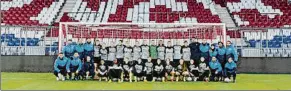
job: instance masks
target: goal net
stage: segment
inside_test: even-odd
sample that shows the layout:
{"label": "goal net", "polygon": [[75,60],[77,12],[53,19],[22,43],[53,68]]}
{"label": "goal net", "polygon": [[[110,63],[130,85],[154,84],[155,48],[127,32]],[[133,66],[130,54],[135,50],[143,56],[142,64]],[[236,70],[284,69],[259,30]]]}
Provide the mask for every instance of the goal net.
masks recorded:
{"label": "goal net", "polygon": [[61,22],[59,28],[59,51],[64,45],[65,47],[66,42],[70,39],[74,42],[78,42],[80,39],[84,41],[89,38],[93,41],[98,40],[102,43],[107,46],[111,45],[113,43],[117,43],[118,40],[128,41],[133,46],[138,40],[140,44],[145,41],[149,42],[153,40],[153,41],[157,42],[162,39],[164,42],[171,41],[172,44],[183,44],[183,41],[188,41],[188,44],[193,37],[199,40],[206,40],[210,43],[216,43],[220,41],[226,43],[226,31],[225,24],[221,23],[135,23],[98,23],[100,24],[93,23],[71,22]]}

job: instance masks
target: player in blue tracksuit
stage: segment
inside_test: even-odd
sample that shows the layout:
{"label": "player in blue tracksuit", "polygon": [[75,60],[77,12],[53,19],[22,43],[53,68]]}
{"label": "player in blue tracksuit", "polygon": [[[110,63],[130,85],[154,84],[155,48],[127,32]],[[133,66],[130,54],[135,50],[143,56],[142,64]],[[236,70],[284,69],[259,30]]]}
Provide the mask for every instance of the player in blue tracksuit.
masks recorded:
{"label": "player in blue tracksuit", "polygon": [[226,76],[229,80],[232,75],[233,78],[233,82],[237,81],[236,80],[236,74],[237,66],[235,62],[234,63],[232,58],[229,58],[227,63],[225,65],[225,71],[224,71],[226,75]]}
{"label": "player in blue tracksuit", "polygon": [[75,80],[79,79],[79,73],[82,67],[82,63],[80,59],[79,60],[79,56],[77,52],[75,52],[73,57],[72,57],[70,61],[69,60],[66,66],[66,69],[69,74],[69,79],[75,79]]}
{"label": "player in blue tracksuit", "polygon": [[213,43],[210,47],[209,52],[209,56],[210,58],[218,56],[217,55],[217,49],[216,49],[214,44]]}
{"label": "player in blue tracksuit", "polygon": [[76,51],[79,55],[79,57],[81,60],[82,62],[85,58],[84,53],[84,45],[81,39],[80,39],[77,45],[75,45],[75,53]]}
{"label": "player in blue tracksuit", "polygon": [[200,49],[199,48],[200,44],[197,40],[197,39],[194,38],[190,40],[193,42],[189,45],[189,46],[191,50],[191,59],[195,61],[195,63],[194,61],[195,65],[198,65],[199,64],[200,56]]}
{"label": "player in blue tracksuit", "polygon": [[238,56],[237,51],[234,47],[230,41],[227,41],[226,54],[226,59],[227,59],[231,58],[235,60],[234,61],[236,64],[238,60]]}
{"label": "player in blue tracksuit", "polygon": [[210,81],[218,81],[220,78],[222,74],[222,69],[221,64],[217,61],[216,57],[212,57],[211,62],[209,62],[210,70],[211,70],[211,74]]}
{"label": "player in blue tracksuit", "polygon": [[84,56],[91,56],[89,57],[93,58],[94,51],[94,47],[92,42],[91,44],[91,39],[87,39],[87,41],[84,45]]}
{"label": "player in blue tracksuit", "polygon": [[222,69],[224,69],[224,66],[226,62],[225,55],[226,49],[223,43],[221,42],[219,42],[218,45],[217,52],[217,56],[216,56],[222,66]]}
{"label": "player in blue tracksuit", "polygon": [[66,69],[66,65],[68,61],[69,60],[65,57],[64,57],[63,53],[61,53],[57,56],[59,57],[55,60],[54,67],[54,74],[57,78],[57,80],[65,80],[66,75],[67,73]]}
{"label": "player in blue tracksuit", "polygon": [[201,53],[201,57],[204,57],[205,58],[207,63],[209,62],[207,62],[209,59],[209,48],[210,50],[209,44],[205,41],[207,40],[202,40],[204,41],[200,44],[199,48]]}
{"label": "player in blue tracksuit", "polygon": [[89,55],[88,57],[87,55],[86,60],[83,64],[82,69],[80,73],[81,73],[83,79],[89,79],[89,76],[91,76],[92,81],[95,75],[95,71],[93,70],[95,70],[95,66],[93,61],[91,57]]}
{"label": "player in blue tracksuit", "polygon": [[71,39],[70,39],[67,41],[67,45],[62,49],[64,50],[62,50],[65,55],[65,57],[70,58],[73,56],[75,49],[75,44],[74,46]]}

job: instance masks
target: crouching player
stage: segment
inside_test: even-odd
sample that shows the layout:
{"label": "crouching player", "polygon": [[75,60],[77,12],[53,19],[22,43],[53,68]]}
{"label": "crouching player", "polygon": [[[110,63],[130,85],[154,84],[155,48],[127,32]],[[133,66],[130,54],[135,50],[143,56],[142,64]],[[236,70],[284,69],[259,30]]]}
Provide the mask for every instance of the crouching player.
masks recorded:
{"label": "crouching player", "polygon": [[124,62],[122,66],[123,70],[122,81],[125,81],[123,80],[127,81],[132,82],[132,68],[130,64],[129,66],[129,62],[128,58],[124,58]]}
{"label": "crouching player", "polygon": [[186,78],[185,78],[188,74],[186,66],[186,64],[184,64],[184,60],[182,59],[181,59],[178,66],[177,67],[175,72],[176,72],[175,76],[176,74],[176,80],[178,83],[179,79],[181,79],[182,77],[183,81],[186,81]]}
{"label": "crouching player", "polygon": [[235,62],[234,62],[232,58],[229,58],[227,63],[225,65],[225,73],[227,77],[225,79],[226,82],[230,82],[230,80],[231,82],[230,77],[233,76],[233,83],[237,82],[236,81],[236,74],[237,66]]}
{"label": "crouching player", "polygon": [[153,71],[153,63],[151,62],[152,60],[150,56],[148,59],[148,62],[145,63],[145,67],[144,71],[145,73],[144,82],[151,81],[153,77],[153,73],[152,75]]}
{"label": "crouching player", "polygon": [[83,81],[85,79],[89,79],[89,76],[91,76],[91,79],[92,81],[95,75],[95,70],[94,72],[95,66],[93,62],[93,61],[90,56],[87,56],[86,59],[87,60],[83,63],[82,70],[80,73],[81,73]]}
{"label": "crouching player", "polygon": [[141,58],[140,60],[139,58],[137,62],[133,68],[134,79],[135,81],[136,82],[141,80],[144,74],[144,70],[143,72],[144,68]]}
{"label": "crouching player", "polygon": [[79,79],[79,73],[82,67],[82,63],[80,59],[79,60],[79,56],[77,52],[75,54],[74,52],[73,58],[69,61],[68,62],[66,67],[67,71],[69,74],[69,79],[72,80],[72,79],[77,80]]}
{"label": "crouching player", "polygon": [[197,80],[199,77],[198,66],[195,65],[195,61],[193,60],[190,61],[190,66],[188,68],[189,72],[189,76],[195,81],[197,81]]}
{"label": "crouching player", "polygon": [[107,76],[108,70],[106,69],[108,69],[106,65],[105,64],[104,60],[101,60],[101,62],[98,68],[98,71],[99,81],[102,81],[102,79],[105,79],[105,81],[108,81],[108,77],[107,79],[108,74]]}
{"label": "crouching player", "polygon": [[170,63],[170,59],[166,59],[165,72],[165,76],[166,80],[165,78],[166,82],[168,80],[168,76],[172,76],[170,78],[172,82],[174,81],[174,77],[175,73],[174,68]]}
{"label": "crouching player", "polygon": [[164,68],[162,64],[161,63],[161,59],[158,59],[157,61],[157,65],[155,65],[154,70],[154,77],[152,81],[153,82],[155,82],[156,79],[161,80],[163,81],[161,82],[165,82],[164,72]]}
{"label": "crouching player", "polygon": [[118,63],[116,58],[113,63],[114,63],[113,66],[109,66],[109,75],[108,73],[109,77],[109,83],[112,82],[113,79],[116,78],[117,78],[119,83],[122,82],[121,79],[122,72],[122,68],[119,64],[118,66]]}
{"label": "crouching player", "polygon": [[199,68],[198,66],[199,75],[199,79],[197,80],[202,81],[203,81],[203,80],[207,82],[209,81],[209,76],[210,70],[206,62],[205,63],[205,59],[206,58],[202,57],[200,59]]}
{"label": "crouching player", "polygon": [[219,81],[220,78],[221,80],[222,74],[222,69],[221,64],[217,61],[216,57],[212,57],[211,62],[209,62],[210,67],[211,71],[211,75],[210,80],[213,81]]}
{"label": "crouching player", "polygon": [[63,53],[61,53],[57,56],[59,57],[55,60],[54,67],[54,74],[56,77],[57,81],[61,80],[64,81],[67,73],[66,70],[66,65],[68,61],[69,60],[65,57],[64,57]]}

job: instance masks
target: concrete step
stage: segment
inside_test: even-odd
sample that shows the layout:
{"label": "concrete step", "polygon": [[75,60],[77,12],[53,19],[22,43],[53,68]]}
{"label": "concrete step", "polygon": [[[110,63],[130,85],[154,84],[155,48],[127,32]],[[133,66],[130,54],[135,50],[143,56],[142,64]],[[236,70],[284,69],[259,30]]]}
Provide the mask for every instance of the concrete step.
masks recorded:
{"label": "concrete step", "polygon": [[56,20],[56,22],[59,22],[61,18],[65,12],[70,12],[74,7],[77,0],[67,0],[60,13]]}

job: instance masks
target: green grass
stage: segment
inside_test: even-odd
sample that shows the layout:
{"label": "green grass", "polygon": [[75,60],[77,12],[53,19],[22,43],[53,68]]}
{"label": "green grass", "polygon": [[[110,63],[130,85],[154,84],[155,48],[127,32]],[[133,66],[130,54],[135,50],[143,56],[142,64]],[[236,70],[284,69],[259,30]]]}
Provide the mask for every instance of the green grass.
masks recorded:
{"label": "green grass", "polygon": [[116,82],[110,83],[105,82],[89,81],[66,81],[62,82],[60,81],[56,81],[52,73],[7,73],[3,72],[5,73],[1,73],[2,77],[1,80],[2,90],[291,90],[291,75],[287,74],[239,74],[237,78],[237,83],[207,82],[167,82],[163,83],[159,82],[144,82],[130,83],[126,82],[122,83],[114,83]]}

